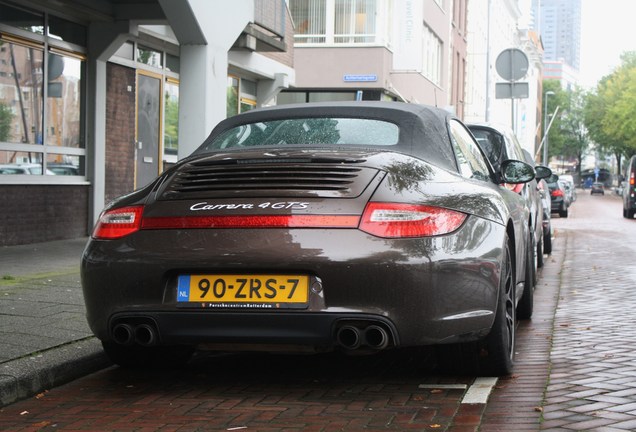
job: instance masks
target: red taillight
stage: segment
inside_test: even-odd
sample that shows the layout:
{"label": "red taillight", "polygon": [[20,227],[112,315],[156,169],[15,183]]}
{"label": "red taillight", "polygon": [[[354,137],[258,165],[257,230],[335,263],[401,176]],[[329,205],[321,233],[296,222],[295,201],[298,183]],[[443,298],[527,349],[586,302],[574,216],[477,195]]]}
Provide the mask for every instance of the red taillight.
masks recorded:
{"label": "red taillight", "polygon": [[430,206],[374,202],[368,204],[363,214],[360,229],[365,232],[382,238],[400,238],[433,236],[447,234],[459,228],[466,218],[466,214],[451,210]]}
{"label": "red taillight", "polygon": [[92,237],[98,239],[113,239],[123,237],[139,230],[141,226],[141,222],[143,210],[143,206],[130,206],[107,211],[101,215],[93,231]]}
{"label": "red taillight", "polygon": [[197,216],[175,217],[156,217],[144,218],[141,229],[186,229],[209,228],[354,228],[358,226],[360,217],[356,216],[344,215],[256,215],[252,216]]}
{"label": "red taillight", "polygon": [[552,197],[560,197],[564,196],[564,194],[562,190],[560,189],[556,189],[552,191],[551,194]]}

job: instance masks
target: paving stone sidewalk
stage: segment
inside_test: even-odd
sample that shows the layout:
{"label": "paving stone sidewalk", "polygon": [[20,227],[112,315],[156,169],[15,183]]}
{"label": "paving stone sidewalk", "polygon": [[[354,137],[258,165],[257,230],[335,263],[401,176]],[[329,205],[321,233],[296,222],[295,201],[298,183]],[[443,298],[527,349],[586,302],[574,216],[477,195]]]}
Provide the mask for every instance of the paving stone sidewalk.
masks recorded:
{"label": "paving stone sidewalk", "polygon": [[81,238],[28,245],[5,247],[0,248],[0,347],[0,407],[96,370],[109,364],[98,341],[93,337],[87,325],[79,275],[80,258],[87,238]]}

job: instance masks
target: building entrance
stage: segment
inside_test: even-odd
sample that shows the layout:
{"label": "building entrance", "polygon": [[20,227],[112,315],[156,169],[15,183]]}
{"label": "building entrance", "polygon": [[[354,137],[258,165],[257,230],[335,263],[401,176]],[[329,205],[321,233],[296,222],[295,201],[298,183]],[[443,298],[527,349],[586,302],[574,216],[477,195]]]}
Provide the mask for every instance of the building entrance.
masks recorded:
{"label": "building entrance", "polygon": [[161,161],[160,136],[161,130],[161,77],[138,71],[137,78],[137,136],[135,154],[135,190],[148,184],[161,172]]}

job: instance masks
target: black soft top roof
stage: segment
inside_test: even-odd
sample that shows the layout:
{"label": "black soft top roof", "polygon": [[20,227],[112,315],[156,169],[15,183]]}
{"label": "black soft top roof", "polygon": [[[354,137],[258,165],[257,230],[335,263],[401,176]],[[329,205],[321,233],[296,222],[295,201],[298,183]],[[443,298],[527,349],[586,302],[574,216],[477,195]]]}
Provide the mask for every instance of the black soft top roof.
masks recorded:
{"label": "black soft top roof", "polygon": [[256,109],[221,121],[214,129],[195,154],[210,153],[203,148],[223,132],[241,125],[291,118],[363,118],[390,121],[399,127],[399,140],[397,145],[384,147],[373,146],[373,150],[395,151],[417,157],[438,166],[455,171],[457,167],[448,132],[448,120],[454,117],[449,112],[431,106],[396,102],[379,102],[362,101],[358,102],[327,102],[283,105]]}

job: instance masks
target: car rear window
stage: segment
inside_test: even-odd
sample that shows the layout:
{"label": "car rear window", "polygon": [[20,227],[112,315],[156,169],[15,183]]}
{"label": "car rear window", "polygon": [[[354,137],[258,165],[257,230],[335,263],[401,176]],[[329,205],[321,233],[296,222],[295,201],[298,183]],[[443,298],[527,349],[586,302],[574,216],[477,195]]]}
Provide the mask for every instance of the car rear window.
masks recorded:
{"label": "car rear window", "polygon": [[376,146],[390,146],[398,144],[399,138],[399,129],[396,124],[382,120],[353,118],[295,118],[260,122],[242,125],[225,131],[204,146],[201,150],[210,150],[265,146],[304,145],[353,145]]}

